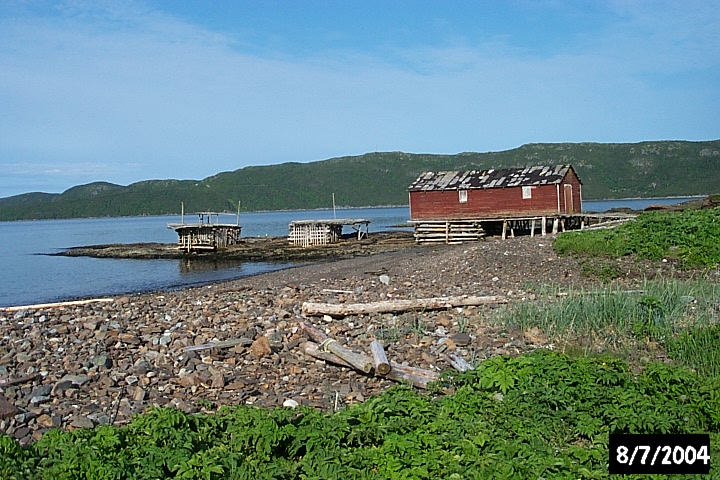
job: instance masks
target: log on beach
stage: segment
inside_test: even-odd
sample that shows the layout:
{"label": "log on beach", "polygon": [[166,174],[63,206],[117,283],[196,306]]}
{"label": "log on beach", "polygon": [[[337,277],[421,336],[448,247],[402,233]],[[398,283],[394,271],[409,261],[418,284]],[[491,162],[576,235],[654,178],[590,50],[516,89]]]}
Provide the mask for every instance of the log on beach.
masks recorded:
{"label": "log on beach", "polygon": [[377,340],[373,340],[370,344],[370,349],[373,359],[373,366],[376,374],[380,375],[384,375],[388,374],[391,370],[391,366],[388,360],[384,349],[381,343]]}
{"label": "log on beach", "polygon": [[[425,389],[429,383],[439,380],[440,375],[436,372],[390,362],[391,369],[382,377],[398,381],[406,382],[410,385]],[[311,342],[306,342],[303,351],[310,356],[322,360],[350,368],[355,368],[346,361],[330,352],[323,351],[318,344]],[[365,357],[367,361],[372,362],[371,357],[360,354],[356,354]]]}
{"label": "log on beach", "polygon": [[94,299],[72,301],[49,303],[18,306],[4,307],[0,307],[0,311],[13,312],[24,310],[35,310],[51,308],[56,308],[70,306],[82,306],[94,303],[108,303],[116,300],[112,298],[98,298]]}
{"label": "log on beach", "polygon": [[369,373],[372,369],[373,363],[370,357],[353,352],[347,349],[307,322],[302,322],[301,327],[312,339],[320,344],[322,349],[327,351],[335,355],[343,360],[354,368],[364,373]]}
{"label": "log on beach", "polygon": [[317,316],[322,315],[328,315],[336,317],[375,313],[387,313],[414,310],[430,310],[445,309],[460,306],[475,306],[507,303],[507,298],[500,296],[460,296],[458,297],[444,297],[420,299],[394,300],[367,303],[347,304],[337,304],[304,302],[302,306],[302,312],[307,315]]}

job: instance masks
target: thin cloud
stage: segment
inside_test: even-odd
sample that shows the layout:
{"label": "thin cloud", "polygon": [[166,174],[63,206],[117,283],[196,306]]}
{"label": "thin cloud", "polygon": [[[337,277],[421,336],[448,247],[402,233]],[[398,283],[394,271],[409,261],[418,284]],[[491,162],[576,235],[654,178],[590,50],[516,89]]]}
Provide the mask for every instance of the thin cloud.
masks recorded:
{"label": "thin cloud", "polygon": [[61,180],[89,179],[126,183],[151,178],[199,178],[249,165],[314,160],[381,150],[439,153],[500,150],[535,141],[635,141],[670,138],[703,139],[718,137],[717,86],[697,89],[697,79],[659,88],[655,79],[677,74],[691,76],[700,68],[715,72],[704,84],[717,79],[720,26],[710,7],[695,4],[688,9],[620,3],[607,10],[604,22],[586,39],[580,34],[552,52],[523,47],[516,33],[472,39],[461,34],[440,43],[389,45],[365,50],[351,46],[295,54],[251,44],[251,35],[221,33],[189,23],[140,3],[110,2],[97,8],[86,2],[63,3],[61,15],[0,17],[0,134],[0,171],[9,176],[40,175],[67,187]]}

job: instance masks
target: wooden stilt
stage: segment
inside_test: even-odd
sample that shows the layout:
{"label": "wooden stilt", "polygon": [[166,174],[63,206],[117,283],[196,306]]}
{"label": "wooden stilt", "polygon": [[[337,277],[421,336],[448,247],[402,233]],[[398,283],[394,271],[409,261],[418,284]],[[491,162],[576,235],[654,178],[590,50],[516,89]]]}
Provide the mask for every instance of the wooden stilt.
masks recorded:
{"label": "wooden stilt", "polygon": [[531,225],[530,234],[531,238],[534,237],[535,229],[535,219],[532,219],[531,221]]}
{"label": "wooden stilt", "polygon": [[541,233],[544,237],[546,235],[547,225],[547,217],[543,216],[542,219],[541,229]]}
{"label": "wooden stilt", "polygon": [[558,232],[559,222],[558,218],[555,218],[553,221],[553,228],[552,232],[553,234],[557,234]]}
{"label": "wooden stilt", "polygon": [[507,224],[507,220],[503,220],[502,235],[502,240],[505,240],[506,238]]}

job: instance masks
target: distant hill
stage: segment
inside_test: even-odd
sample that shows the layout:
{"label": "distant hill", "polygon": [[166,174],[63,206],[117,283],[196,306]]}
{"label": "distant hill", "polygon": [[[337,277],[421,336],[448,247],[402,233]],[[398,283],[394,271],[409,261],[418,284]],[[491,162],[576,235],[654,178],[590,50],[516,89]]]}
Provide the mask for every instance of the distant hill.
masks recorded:
{"label": "distant hill", "polygon": [[326,208],[331,206],[333,192],[338,206],[349,207],[403,205],[408,203],[407,187],[422,171],[521,167],[535,165],[572,164],[582,181],[584,199],[601,199],[701,195],[717,192],[720,184],[720,140],[700,142],[668,141],[614,144],[584,143],[530,144],[507,151],[483,153],[462,153],[451,155],[417,154],[398,152],[378,152],[306,163],[287,163],[269,166],[253,166],[218,174],[202,180],[156,180],[140,182],[125,186],[99,182],[74,187],[61,194],[31,193],[0,199],[0,220],[178,214],[183,201],[186,212],[205,211],[235,211],[239,201],[243,211]]}

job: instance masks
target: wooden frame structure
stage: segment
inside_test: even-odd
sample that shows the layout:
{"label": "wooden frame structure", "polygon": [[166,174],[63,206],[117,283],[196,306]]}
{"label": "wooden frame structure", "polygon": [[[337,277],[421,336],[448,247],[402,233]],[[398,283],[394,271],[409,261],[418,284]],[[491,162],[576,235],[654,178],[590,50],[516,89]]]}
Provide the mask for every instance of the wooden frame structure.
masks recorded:
{"label": "wooden frame structure", "polygon": [[190,224],[186,224],[184,220],[184,213],[183,211],[180,224],[169,224],[168,228],[174,229],[178,235],[178,249],[183,250],[189,253],[197,251],[216,251],[241,242],[241,227],[239,223],[239,213],[236,215],[236,224],[220,223],[219,219],[220,215],[229,215],[225,213],[209,212],[198,212],[198,223]]}
{"label": "wooden frame structure", "polygon": [[304,220],[292,221],[289,225],[289,243],[293,245],[307,247],[311,246],[331,244],[339,242],[342,236],[343,226],[349,226],[356,232],[358,241],[369,234],[369,220],[361,219],[330,219],[328,220]]}
{"label": "wooden frame structure", "polygon": [[528,235],[532,237],[537,234],[543,235],[552,234],[569,230],[580,230],[598,228],[611,228],[634,218],[635,214],[613,213],[577,213],[536,216],[464,219],[428,220],[417,220],[408,222],[414,225],[414,237],[417,243],[425,244],[436,243],[456,244],[471,241],[477,241],[488,235],[500,235],[502,239],[519,235]]}

